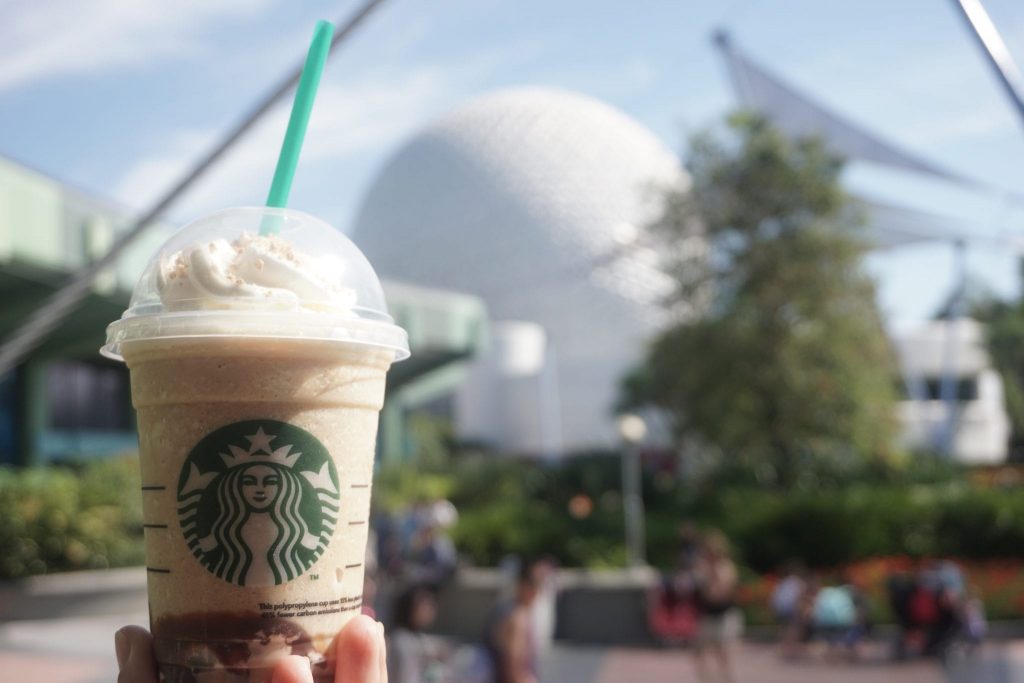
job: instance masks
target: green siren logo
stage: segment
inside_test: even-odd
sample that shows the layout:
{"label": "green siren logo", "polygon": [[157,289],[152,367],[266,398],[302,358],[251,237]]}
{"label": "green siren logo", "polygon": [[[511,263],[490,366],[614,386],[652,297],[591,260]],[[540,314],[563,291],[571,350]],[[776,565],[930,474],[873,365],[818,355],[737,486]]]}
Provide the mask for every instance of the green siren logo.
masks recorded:
{"label": "green siren logo", "polygon": [[242,586],[269,586],[291,581],[304,573],[322,554],[332,537],[339,509],[338,477],[327,449],[309,432],[288,423],[270,420],[252,420],[227,425],[207,435],[193,448],[183,466],[178,485],[178,517],[188,547],[203,566],[221,579]]}

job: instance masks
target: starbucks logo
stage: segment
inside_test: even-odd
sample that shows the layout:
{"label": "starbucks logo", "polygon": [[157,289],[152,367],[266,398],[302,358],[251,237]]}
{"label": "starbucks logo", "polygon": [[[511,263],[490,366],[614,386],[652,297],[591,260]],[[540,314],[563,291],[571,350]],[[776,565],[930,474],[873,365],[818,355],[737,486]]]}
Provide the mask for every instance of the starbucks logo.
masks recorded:
{"label": "starbucks logo", "polygon": [[286,583],[303,574],[322,554],[332,537],[339,509],[338,477],[328,451],[312,434],[291,424],[270,420],[252,420],[227,425],[207,435],[192,449],[183,466],[178,485],[178,512],[180,525],[189,548],[202,565],[221,579],[242,586],[266,586]]}

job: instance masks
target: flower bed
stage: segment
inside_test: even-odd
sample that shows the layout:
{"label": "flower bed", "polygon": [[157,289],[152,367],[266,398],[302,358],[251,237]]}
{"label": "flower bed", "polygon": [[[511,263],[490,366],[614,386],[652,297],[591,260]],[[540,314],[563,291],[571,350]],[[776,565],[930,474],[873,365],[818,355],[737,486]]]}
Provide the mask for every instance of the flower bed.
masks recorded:
{"label": "flower bed", "polygon": [[[988,618],[992,620],[1024,618],[1024,561],[1016,559],[963,561],[953,559],[963,571],[968,589],[983,600]],[[837,568],[814,573],[825,583],[838,583],[844,575],[868,595],[874,622],[892,622],[893,618],[889,606],[886,583],[890,576],[915,573],[926,561],[903,556],[890,556],[866,559]],[[748,621],[755,624],[771,623],[769,601],[778,579],[776,575],[745,573],[737,599],[747,615]]]}

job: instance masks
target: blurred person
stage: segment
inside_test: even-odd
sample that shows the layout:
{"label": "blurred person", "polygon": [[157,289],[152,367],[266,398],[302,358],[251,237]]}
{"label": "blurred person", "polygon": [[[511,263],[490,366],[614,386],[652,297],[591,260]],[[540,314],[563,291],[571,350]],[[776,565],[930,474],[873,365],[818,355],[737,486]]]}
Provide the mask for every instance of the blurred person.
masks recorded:
{"label": "blurred person", "polygon": [[446,662],[450,649],[442,639],[423,632],[436,621],[438,608],[434,593],[425,585],[410,587],[400,594],[395,603],[393,618],[394,622],[387,649],[387,666],[390,683],[437,683],[446,679]]}
{"label": "blurred person", "polygon": [[866,634],[867,624],[867,603],[862,594],[852,581],[845,581],[840,585],[826,587],[819,590],[815,598],[813,610],[813,620],[814,632],[822,637],[826,645],[825,655],[827,659],[856,658],[859,654],[859,644]]}
{"label": "blurred person", "polygon": [[690,641],[696,635],[698,624],[698,608],[694,584],[690,575],[678,571],[662,573],[657,584],[648,592],[648,621],[652,634],[664,646],[676,645]]}
{"label": "blurred person", "polygon": [[459,516],[457,508],[452,502],[446,499],[437,499],[430,505],[430,518],[433,523],[445,529],[449,529],[457,523]]}
{"label": "blurred person", "polygon": [[457,568],[458,560],[457,551],[451,539],[442,527],[430,519],[419,531],[411,546],[405,573],[413,582],[426,583],[437,588],[448,582],[454,575]]}
{"label": "blurred person", "polygon": [[379,562],[385,576],[392,579],[397,579],[401,578],[405,571],[405,562],[404,553],[401,536],[393,529],[392,532],[382,537],[380,543],[381,551],[379,557]]}
{"label": "blurred person", "polygon": [[677,535],[678,539],[678,548],[676,562],[677,570],[692,571],[700,554],[702,541],[700,531],[696,524],[689,520],[684,520],[679,526]]}
{"label": "blurred person", "polygon": [[902,659],[906,657],[908,648],[912,643],[914,631],[917,627],[911,608],[911,603],[917,587],[915,579],[908,574],[901,572],[892,574],[886,578],[886,589],[890,610],[895,618],[899,631],[893,645],[893,658]]}
{"label": "blurred person", "polygon": [[524,561],[520,565],[516,582],[515,594],[513,600],[501,600],[496,604],[488,621],[484,638],[485,646],[490,655],[494,673],[494,683],[538,683],[538,657],[533,609],[544,579],[545,568],[540,561]]}
{"label": "blurred person", "polygon": [[533,611],[535,643],[539,656],[546,654],[550,649],[553,643],[556,629],[556,614],[558,590],[558,562],[549,555],[538,560],[537,567],[540,583],[538,594],[534,604]]}
{"label": "blurred person", "polygon": [[956,564],[947,561],[939,562],[929,561],[922,565],[914,577],[897,575],[889,578],[888,585],[891,605],[901,627],[901,633],[895,647],[895,654],[899,659],[910,653],[944,657],[954,640],[964,633],[965,623],[965,584],[962,572]]}
{"label": "blurred person", "polygon": [[793,659],[801,657],[805,654],[805,648],[816,636],[814,621],[814,608],[818,595],[822,588],[820,578],[811,575],[806,578],[804,589],[797,603],[795,619],[795,636],[788,656]]}
{"label": "blurred person", "polygon": [[936,608],[936,617],[927,630],[927,636],[924,650],[925,654],[944,658],[950,646],[964,631],[964,604],[966,593],[963,573],[956,563],[947,560],[938,562],[931,566],[929,575],[931,580],[930,589],[934,594],[934,601]]}
{"label": "blurred person", "polygon": [[944,619],[939,601],[940,583],[934,565],[927,563],[918,572],[908,602],[908,609],[911,627],[908,634],[907,645],[911,652],[926,653],[933,649],[939,641],[936,635],[942,631],[941,623]]}
{"label": "blurred person", "polygon": [[853,625],[856,617],[856,611],[850,594],[841,586],[825,586],[820,589],[815,598],[813,609],[813,625],[815,633],[821,636],[827,643],[832,644],[840,634]]}
{"label": "blurred person", "polygon": [[868,595],[856,577],[848,572],[844,579],[844,583],[851,596],[855,609],[855,620],[851,629],[846,632],[841,645],[846,649],[846,654],[853,659],[859,659],[861,655],[861,644],[869,634],[872,628],[871,619],[871,607]]}
{"label": "blurred person", "polygon": [[664,645],[674,645],[692,640],[697,631],[698,615],[697,583],[695,574],[700,542],[699,531],[691,522],[682,522],[679,531],[679,549],[676,556],[676,565],[674,569],[661,575],[658,584],[648,592],[648,621],[652,634]]}
{"label": "blurred person", "polygon": [[710,652],[717,664],[718,679],[727,683],[735,680],[732,667],[730,651],[732,643],[738,638],[742,629],[742,618],[736,606],[736,595],[738,587],[738,571],[730,556],[728,539],[720,531],[714,530],[705,534],[695,563],[694,572],[700,609],[698,630],[694,652],[697,675],[701,682],[710,680],[705,654]]}
{"label": "blurred person", "polygon": [[948,591],[951,596],[956,600],[962,599],[966,593],[966,581],[963,572],[957,563],[950,560],[942,560],[937,562],[933,570],[939,587],[944,591]]}
{"label": "blurred person", "polygon": [[407,509],[399,524],[399,532],[403,554],[409,555],[416,540],[420,535],[421,530],[429,524],[431,517],[430,505],[424,500],[417,500]]}
{"label": "blurred person", "polygon": [[963,619],[965,636],[969,649],[973,649],[981,645],[987,633],[987,620],[983,601],[980,596],[980,592],[977,586],[972,585],[966,593],[963,608]]}
{"label": "blurred person", "polygon": [[799,612],[800,602],[807,586],[804,567],[797,561],[790,561],[785,566],[782,573],[782,577],[772,592],[770,599],[770,607],[777,622],[780,626],[782,655],[786,658],[792,658],[796,653],[801,634],[801,626],[799,622]]}
{"label": "blurred person", "polygon": [[379,569],[381,579],[396,578],[401,575],[403,567],[403,555],[401,523],[392,515],[384,511],[376,510],[371,513],[371,525],[374,532],[376,564]]}
{"label": "blurred person", "polygon": [[[336,639],[337,656],[347,664],[343,667],[337,667],[334,683],[387,683],[388,679],[385,639],[382,625],[368,617],[360,615],[348,622],[339,633]],[[115,633],[115,651],[119,672],[118,683],[156,683],[160,680],[153,652],[153,640],[151,634],[140,626],[126,626]],[[270,683],[313,683],[309,658],[297,655],[282,657],[271,673]]]}

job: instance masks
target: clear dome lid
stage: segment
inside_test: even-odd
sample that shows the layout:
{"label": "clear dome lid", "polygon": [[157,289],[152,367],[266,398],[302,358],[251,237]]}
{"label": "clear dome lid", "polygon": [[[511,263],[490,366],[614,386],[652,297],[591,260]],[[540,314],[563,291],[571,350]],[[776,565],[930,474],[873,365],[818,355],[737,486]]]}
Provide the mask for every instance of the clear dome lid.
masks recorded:
{"label": "clear dome lid", "polygon": [[396,361],[409,356],[407,334],[390,318],[379,279],[365,256],[346,236],[322,220],[299,211],[265,207],[243,207],[223,210],[191,222],[169,238],[149,261],[121,318],[108,326],[106,343],[100,351],[110,358],[121,359],[122,344],[143,340],[209,337],[231,337],[322,340],[386,348],[394,352]]}

